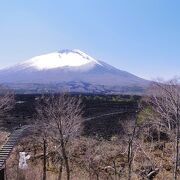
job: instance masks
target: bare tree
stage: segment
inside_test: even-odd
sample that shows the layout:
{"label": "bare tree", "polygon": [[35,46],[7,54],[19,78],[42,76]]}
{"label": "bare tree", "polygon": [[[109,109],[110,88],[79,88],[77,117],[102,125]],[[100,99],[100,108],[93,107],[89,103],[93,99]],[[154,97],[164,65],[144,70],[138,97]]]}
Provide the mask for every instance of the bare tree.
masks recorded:
{"label": "bare tree", "polygon": [[131,133],[129,134],[128,147],[128,180],[131,180],[132,172],[132,163],[134,155],[133,149],[133,145],[136,133],[137,125],[136,121],[135,124],[133,128]]}
{"label": "bare tree", "polygon": [[33,127],[33,134],[31,138],[32,138],[34,143],[38,142],[42,148],[43,150],[43,180],[46,180],[47,174],[47,154],[48,148],[49,130],[50,126],[49,125],[49,119],[47,119],[47,116],[45,111],[44,110],[44,106],[47,106],[46,102],[44,98],[46,97],[44,96],[42,96],[38,101],[36,107],[36,111],[37,113],[35,119],[35,123]]}
{"label": "bare tree", "polygon": [[125,133],[123,139],[124,137],[124,139],[127,143],[127,155],[128,171],[128,180],[131,180],[132,178],[132,165],[134,157],[135,148],[135,144],[137,137],[136,139],[138,126],[137,118],[134,118],[134,117],[130,119],[125,121],[126,122],[122,122],[124,125],[124,131]]}
{"label": "bare tree", "polygon": [[150,88],[150,89],[147,100],[152,109],[152,111],[155,116],[152,117],[154,117],[156,121],[155,123],[160,125],[161,127],[166,128],[166,131],[170,134],[173,132],[175,135],[175,157],[173,179],[176,180],[178,177],[177,172],[179,164],[179,148],[180,128],[180,83],[177,78],[168,82],[154,82]]}
{"label": "bare tree", "polygon": [[0,120],[1,126],[0,128],[3,128],[4,118],[10,110],[14,107],[15,101],[14,95],[13,91],[9,90],[9,89],[4,87],[0,85]]}
{"label": "bare tree", "polygon": [[[121,179],[121,177],[125,174],[124,170],[119,164],[119,159],[120,159],[125,156],[126,149],[123,143],[123,147],[122,145],[122,141],[119,140],[119,139],[111,141],[107,141],[103,139],[99,140],[100,139],[86,138],[82,137],[84,138],[78,140],[80,141],[72,144],[76,146],[74,146],[74,150],[75,155],[73,157],[73,161],[84,171],[88,173],[88,175],[86,175],[86,179],[93,179],[100,180],[98,179],[110,180],[114,179],[115,180]],[[122,164],[126,163],[124,159],[124,161]]]}
{"label": "bare tree", "polygon": [[83,108],[81,99],[77,97],[68,95],[68,94],[63,93],[65,94],[60,94],[48,96],[44,96],[41,98],[41,102],[38,107],[37,110],[38,116],[40,120],[41,120],[44,125],[43,127],[47,127],[45,128],[49,130],[50,135],[53,139],[53,140],[56,144],[56,149],[62,154],[62,158],[65,165],[66,171],[67,180],[71,179],[70,178],[70,169],[68,151],[69,144],[74,137],[80,132],[80,130],[82,119]]}
{"label": "bare tree", "polygon": [[[154,150],[154,142],[144,142],[143,134],[142,134],[142,138],[139,137],[136,142],[136,149],[134,153],[133,162],[134,166],[138,167],[138,168],[140,172],[139,174],[141,178],[147,178],[148,180],[152,180],[159,172],[159,168],[157,167],[158,165],[156,161],[156,158],[153,152]],[[138,166],[139,163],[139,168]],[[144,132],[140,132],[142,133]]]}
{"label": "bare tree", "polygon": [[13,108],[15,100],[14,99],[14,95],[13,91],[9,90],[9,89],[2,86],[0,86],[0,116],[2,116],[6,113]]}

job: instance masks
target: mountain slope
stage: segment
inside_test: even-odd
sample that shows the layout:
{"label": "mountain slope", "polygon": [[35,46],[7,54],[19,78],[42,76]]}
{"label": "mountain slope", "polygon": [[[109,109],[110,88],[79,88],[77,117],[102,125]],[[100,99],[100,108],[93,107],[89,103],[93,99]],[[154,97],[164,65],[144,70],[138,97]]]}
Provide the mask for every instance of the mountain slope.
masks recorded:
{"label": "mountain slope", "polygon": [[[14,66],[4,69],[0,70],[0,83],[17,84],[38,84],[42,86],[46,85],[46,89],[51,89],[50,86],[55,85],[64,86],[68,84],[74,84],[78,85],[78,83],[84,86],[84,84],[89,84],[95,87],[105,87],[113,92],[113,89],[116,89],[116,92],[126,87],[131,88],[138,87],[143,90],[148,84],[149,82],[145,80],[127,72],[117,69],[101,61],[98,61],[86,54],[79,50],[64,50],[57,52],[48,54],[35,57],[29,60]],[[89,89],[84,90],[82,91],[89,91]],[[73,88],[70,90],[73,91]]]}

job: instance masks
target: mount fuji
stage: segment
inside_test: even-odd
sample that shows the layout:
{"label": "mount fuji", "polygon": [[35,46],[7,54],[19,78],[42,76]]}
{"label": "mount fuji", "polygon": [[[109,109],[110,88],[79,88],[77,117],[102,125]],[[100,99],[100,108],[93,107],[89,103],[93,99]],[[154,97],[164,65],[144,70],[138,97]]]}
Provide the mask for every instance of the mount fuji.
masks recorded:
{"label": "mount fuji", "polygon": [[7,85],[11,88],[15,89],[18,92],[29,93],[56,92],[62,90],[67,90],[73,92],[98,93],[129,93],[133,92],[136,93],[141,92],[149,85],[149,81],[143,79],[136,76],[125,71],[120,70],[102,61],[97,60],[91,57],[85,53],[79,50],[75,49],[76,50],[64,50],[43,55],[37,56],[26,61],[10,67],[6,68],[0,70],[0,83]]}

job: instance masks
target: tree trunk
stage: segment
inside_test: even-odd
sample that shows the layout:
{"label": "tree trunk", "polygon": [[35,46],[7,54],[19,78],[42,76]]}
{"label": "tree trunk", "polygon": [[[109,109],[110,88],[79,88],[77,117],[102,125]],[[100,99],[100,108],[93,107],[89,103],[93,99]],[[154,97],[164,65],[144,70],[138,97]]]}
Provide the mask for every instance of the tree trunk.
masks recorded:
{"label": "tree trunk", "polygon": [[176,150],[175,155],[175,160],[174,175],[174,180],[177,180],[177,172],[179,164],[179,143],[180,129],[179,113],[179,107],[177,107],[177,111],[176,124],[176,139],[175,152]]}
{"label": "tree trunk", "polygon": [[113,162],[114,168],[115,173],[114,171],[115,178],[113,179],[117,180],[117,173],[118,175],[117,171],[116,162],[115,159]]}
{"label": "tree trunk", "polygon": [[67,156],[64,144],[64,140],[62,138],[61,141],[62,154],[64,161],[66,169],[67,180],[70,180],[70,173],[69,160]]}
{"label": "tree trunk", "polygon": [[58,180],[61,180],[62,179],[62,175],[63,165],[63,161],[61,161],[60,164],[59,171]]}
{"label": "tree trunk", "polygon": [[47,144],[46,139],[43,139],[43,180],[46,180],[46,169],[47,171],[46,166],[46,160],[47,148]]}
{"label": "tree trunk", "polygon": [[131,180],[131,176],[132,166],[132,141],[133,140],[129,139],[128,148],[128,180]]}
{"label": "tree trunk", "polygon": [[179,122],[176,128],[176,143],[175,152],[176,150],[175,155],[175,161],[174,176],[174,180],[177,180],[177,172],[178,168],[179,156]]}
{"label": "tree trunk", "polygon": [[132,167],[133,153],[133,143],[135,135],[136,129],[136,123],[135,121],[135,125],[133,129],[132,135],[133,136],[129,137],[128,150],[128,180],[131,180],[132,172]]}
{"label": "tree trunk", "polygon": [[96,180],[99,180],[99,175],[100,174],[96,173]]}

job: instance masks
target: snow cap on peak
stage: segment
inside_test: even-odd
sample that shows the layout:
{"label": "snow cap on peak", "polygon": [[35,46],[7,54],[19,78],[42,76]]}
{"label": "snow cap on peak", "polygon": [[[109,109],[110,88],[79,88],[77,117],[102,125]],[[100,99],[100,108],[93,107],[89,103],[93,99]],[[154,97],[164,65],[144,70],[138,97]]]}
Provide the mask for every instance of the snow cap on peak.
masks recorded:
{"label": "snow cap on peak", "polygon": [[60,51],[47,54],[43,55],[37,56],[21,64],[22,65],[25,67],[31,67],[35,68],[39,70],[50,69],[54,68],[67,67],[65,66],[72,67],[76,67],[85,65],[90,64],[97,64],[101,65],[100,62],[99,62],[85,53],[77,49],[71,50],[65,49],[67,50],[62,50]]}

